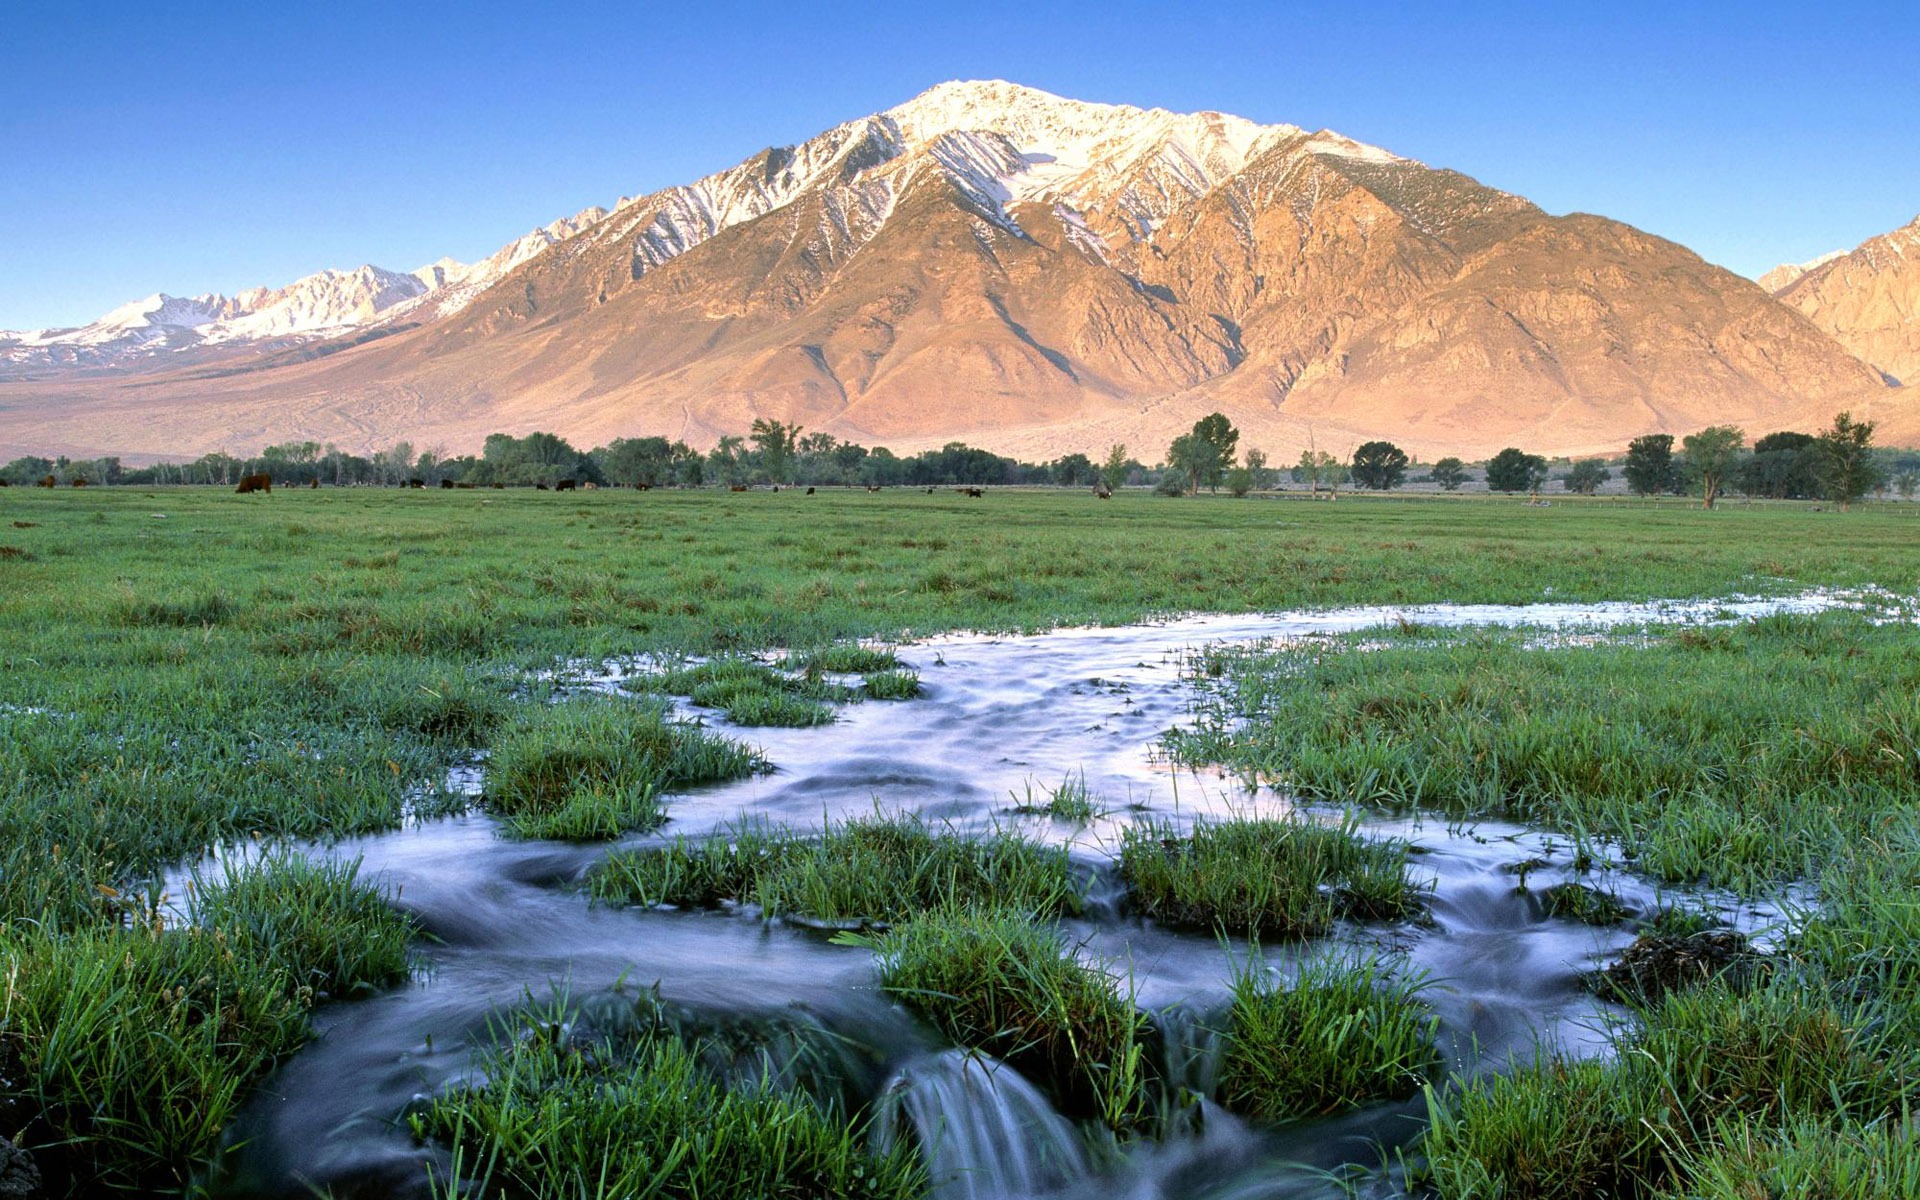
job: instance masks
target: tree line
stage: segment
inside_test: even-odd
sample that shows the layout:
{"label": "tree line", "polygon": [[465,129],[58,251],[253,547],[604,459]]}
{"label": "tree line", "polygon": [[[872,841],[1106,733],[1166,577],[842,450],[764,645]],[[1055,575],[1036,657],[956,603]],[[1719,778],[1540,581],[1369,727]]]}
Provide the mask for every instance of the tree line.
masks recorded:
{"label": "tree line", "polygon": [[[118,459],[18,458],[0,468],[0,478],[18,486],[53,477],[58,484],[234,484],[248,475],[265,474],[284,484],[388,485],[452,483],[471,486],[552,486],[565,479],[605,486],[689,487],[782,484],[834,486],[1043,485],[1116,488],[1147,485],[1172,496],[1224,488],[1237,497],[1276,486],[1281,473],[1259,449],[1240,450],[1240,433],[1222,413],[1210,413],[1172,442],[1162,462],[1147,466],[1117,443],[1098,462],[1080,452],[1033,464],[956,442],[905,457],[778,421],[755,420],[746,436],[727,436],[706,452],[660,436],[623,438],[583,451],[555,433],[490,434],[478,455],[448,456],[404,442],[363,456],[310,440],[273,445],[248,458],[215,452],[189,462],[128,468]],[[1719,425],[1683,438],[1677,452],[1672,434],[1634,438],[1621,465],[1628,489],[1637,495],[1695,494],[1709,507],[1729,490],[1754,497],[1830,500],[1844,507],[1890,484],[1910,498],[1920,477],[1920,457],[1893,458],[1872,446],[1873,425],[1843,413],[1820,435],[1781,430],[1746,446],[1743,430]],[[1472,477],[1458,457],[1443,457],[1417,478],[1409,454],[1388,440],[1362,442],[1343,458],[1310,445],[1286,471],[1295,484],[1336,495],[1343,486],[1390,491],[1412,480],[1456,491]],[[1485,482],[1491,491],[1537,493],[1552,480],[1547,458],[1509,446],[1484,464]],[[1558,482],[1569,492],[1592,494],[1614,474],[1606,460],[1574,461]]]}

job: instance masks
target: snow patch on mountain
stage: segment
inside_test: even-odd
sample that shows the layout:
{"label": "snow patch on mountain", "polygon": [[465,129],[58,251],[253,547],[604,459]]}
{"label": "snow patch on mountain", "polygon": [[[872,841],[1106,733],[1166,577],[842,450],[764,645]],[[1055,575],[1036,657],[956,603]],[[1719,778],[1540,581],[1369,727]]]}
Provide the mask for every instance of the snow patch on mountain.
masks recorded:
{"label": "snow patch on mountain", "polygon": [[1218,112],[1190,113],[1075,101],[1001,80],[945,82],[893,109],[838,126],[797,146],[776,148],[696,182],[582,211],[518,238],[485,259],[468,265],[446,257],[405,274],[369,265],[350,271],[325,270],[280,289],[254,288],[234,296],[150,297],[121,307],[84,328],[0,335],[0,361],[30,366],[118,365],[200,347],[331,337],[376,326],[395,329],[456,314],[509,274],[557,247],[616,244],[628,249],[635,279],[732,228],[807,197],[816,199],[835,255],[853,255],[886,225],[902,195],[920,179],[937,178],[957,189],[981,218],[1008,235],[1027,237],[1016,216],[1022,205],[1041,205],[1063,224],[1073,245],[1105,261],[1115,240],[1148,241],[1171,214],[1232,179],[1277,145],[1373,163],[1403,162],[1388,152],[1325,130],[1310,134],[1293,125],[1264,125]]}
{"label": "snow patch on mountain", "polygon": [[1782,263],[1759,276],[1756,282],[1765,290],[1776,295],[1806,275],[1819,268],[1846,255],[1846,250],[1835,250],[1800,264]]}

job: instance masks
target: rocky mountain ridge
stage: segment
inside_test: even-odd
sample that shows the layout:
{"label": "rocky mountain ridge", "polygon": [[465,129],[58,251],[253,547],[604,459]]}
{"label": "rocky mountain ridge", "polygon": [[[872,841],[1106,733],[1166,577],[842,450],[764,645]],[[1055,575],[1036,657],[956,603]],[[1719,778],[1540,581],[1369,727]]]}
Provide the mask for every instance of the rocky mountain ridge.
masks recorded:
{"label": "rocky mountain ridge", "polygon": [[[1388,436],[1418,454],[1483,454],[1515,441],[1550,453],[1610,451],[1643,431],[1682,432],[1724,420],[1776,427],[1880,399],[1886,382],[1802,313],[1675,244],[1598,216],[1551,217],[1524,199],[1328,131],[1074,101],[1004,82],[954,83],[698,180],[582,213],[504,249],[476,270],[445,263],[406,276],[419,291],[381,304],[344,295],[324,313],[262,322],[274,340],[219,344],[200,334],[188,366],[128,377],[49,375],[0,385],[0,444],[122,452],[184,452],[300,437],[360,446],[401,439],[473,449],[487,432],[549,428],[586,442],[657,432],[704,445],[763,416],[905,450],[958,439],[1032,457],[1123,442],[1151,456],[1202,413],[1221,409],[1270,455]],[[345,310],[357,321],[325,340],[303,340]],[[254,310],[191,328],[258,319]]]}

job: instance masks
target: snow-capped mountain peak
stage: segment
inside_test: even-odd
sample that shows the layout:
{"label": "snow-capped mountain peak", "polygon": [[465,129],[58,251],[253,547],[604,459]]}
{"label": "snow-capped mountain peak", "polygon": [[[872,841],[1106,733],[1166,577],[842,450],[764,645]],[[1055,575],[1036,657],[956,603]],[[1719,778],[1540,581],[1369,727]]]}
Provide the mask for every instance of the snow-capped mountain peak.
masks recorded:
{"label": "snow-capped mountain peak", "polygon": [[1096,257],[1111,239],[1149,239],[1169,213],[1240,173],[1258,156],[1285,142],[1311,153],[1385,162],[1396,156],[1325,130],[1315,133],[1210,111],[1188,113],[1073,100],[1002,80],[944,82],[894,108],[838,126],[796,146],[777,148],[687,185],[591,208],[531,231],[476,263],[444,258],[404,274],[368,264],[349,271],[323,270],[284,287],[180,298],[159,294],[122,306],[84,328],[0,335],[0,361],[27,367],[114,366],[195,347],[328,337],[368,326],[426,322],[458,312],[503,277],[569,239],[628,247],[635,278],[734,226],[759,218],[819,188],[843,246],[855,249],[889,219],[901,190],[930,170],[946,177],[986,219],[1019,236],[1018,205],[1043,202],[1074,230],[1074,241]]}

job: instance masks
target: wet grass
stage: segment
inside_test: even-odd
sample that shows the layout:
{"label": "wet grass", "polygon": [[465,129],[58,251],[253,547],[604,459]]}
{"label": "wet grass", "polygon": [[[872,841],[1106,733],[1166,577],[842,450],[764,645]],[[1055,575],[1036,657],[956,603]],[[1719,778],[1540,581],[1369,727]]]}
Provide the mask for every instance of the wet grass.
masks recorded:
{"label": "wet grass", "polygon": [[672,668],[657,675],[643,675],[627,681],[624,686],[635,691],[657,690],[688,697],[694,705],[722,710],[733,723],[748,726],[809,727],[831,723],[835,718],[831,703],[846,703],[856,697],[850,689],[825,681],[818,671],[810,668],[798,674],[786,673],[744,657],[723,657],[695,665]]}
{"label": "wet grass", "polygon": [[1046,815],[1055,820],[1077,825],[1085,825],[1100,814],[1083,772],[1066,775],[1057,787],[1050,789],[1042,788],[1039,796],[1035,795],[1031,781],[1027,784],[1025,798],[1010,809],[1016,813]]}
{"label": "wet grass", "polygon": [[1542,896],[1544,911],[1551,916],[1601,927],[1620,924],[1627,919],[1630,911],[1616,894],[1576,882],[1565,882],[1547,888]]}
{"label": "wet grass", "polygon": [[1364,647],[1345,639],[1268,650],[1228,651],[1215,706],[1194,730],[1172,735],[1173,752],[1187,760],[1223,763],[1306,796],[1339,802],[1418,806],[1461,817],[1502,816],[1616,842],[1636,868],[1660,880],[1757,890],[1815,871],[1835,844],[1871,835],[1885,813],[1899,811],[1920,788],[1920,663],[1913,626],[1842,612],[1815,616],[1778,616],[1636,642],[1534,649],[1523,632],[1476,631],[1437,635],[1426,644]]}
{"label": "wet grass", "polygon": [[[804,509],[779,495],[605,491],[584,495],[332,489],[239,499],[222,489],[11,489],[0,494],[9,543],[0,559],[0,918],[8,959],[35,965],[9,982],[5,1077],[49,1091],[7,1096],[68,1124],[63,1161],[142,1189],[203,1172],[219,1116],[278,1053],[276,997],[308,987],[267,966],[258,989],[222,991],[213,1050],[194,1051],[208,1007],[192,998],[163,1005],[156,989],[198,934],[145,927],[158,873],[220,844],[372,834],[463,803],[441,785],[448,765],[511,738],[539,759],[529,675],[572,659],[800,652],[963,629],[1020,630],[1134,620],[1157,614],[1381,603],[1629,599],[1877,583],[1907,593],[1920,587],[1920,541],[1906,509],[1879,505],[1843,518],[1785,504],[1703,513],[1680,504],[1559,503],[1544,511],[1496,500],[1364,500],[1332,505],[1004,493],[991,511],[949,496],[819,494]],[[1477,685],[1497,715],[1537,720],[1530,744],[1550,743],[1557,714],[1583,732],[1616,694],[1629,728],[1673,729],[1657,700],[1694,715],[1724,707],[1728,730],[1760,713],[1757,772],[1722,753],[1677,787],[1563,807],[1544,793],[1508,792],[1517,759],[1498,757],[1500,786],[1440,797],[1450,812],[1495,808],[1622,837],[1663,875],[1816,873],[1833,921],[1808,930],[1801,951],[1892,1006],[1916,968],[1917,919],[1874,881],[1899,875],[1884,827],[1851,809],[1873,778],[1894,798],[1911,794],[1911,776],[1886,776],[1898,739],[1847,738],[1874,723],[1897,734],[1913,658],[1885,641],[1793,650],[1785,627],[1765,633],[1782,648],[1757,652],[1745,632],[1652,648],[1661,660],[1634,675],[1593,671],[1558,709],[1559,692],[1511,692],[1518,655],[1499,650]],[[553,830],[597,832],[649,817],[640,792],[603,781]],[[22,1068],[45,1014],[71,999],[69,1055]],[[1322,769],[1330,795],[1395,796],[1375,779]],[[882,675],[896,664],[816,658],[821,673]],[[61,1095],[126,1122],[80,1120]],[[1783,749],[1829,765],[1796,777]],[[48,1126],[6,1121],[44,1151]],[[1612,755],[1630,760],[1645,748],[1621,731]],[[110,1013],[81,1007],[139,992]],[[1738,740],[1718,731],[1701,744],[1722,751]],[[168,1108],[160,1095],[207,1100]],[[1787,794],[1811,777],[1801,806]]]}
{"label": "wet grass", "polygon": [[743,777],[766,766],[756,753],[740,744],[671,720],[662,705],[587,695],[549,705],[524,708],[497,739],[487,766],[484,801],[517,836],[572,840],[602,840],[658,826],[666,816],[661,794],[670,789]]}
{"label": "wet grass", "polygon": [[859,674],[863,675],[898,669],[901,664],[892,649],[871,647],[855,643],[842,643],[807,653],[803,659],[803,667],[808,673]]}
{"label": "wet grass", "polygon": [[1149,1098],[1144,1042],[1149,1026],[1110,964],[1086,961],[1054,927],[1017,912],[967,908],[923,914],[873,941],[882,989],[933,1022],[955,1044],[992,1054],[1051,1091],[1066,1113],[1098,1118],[1115,1131],[1128,1131],[1147,1118]]}
{"label": "wet grass", "polygon": [[1745,1127],[1777,1128],[1806,1120],[1859,1131],[1903,1117],[1914,1099],[1916,1051],[1878,1007],[1826,997],[1802,979],[1779,978],[1767,987],[1741,991],[1712,986],[1673,994],[1645,1013],[1643,1026],[1621,1034],[1621,1053],[1611,1061],[1543,1059],[1506,1077],[1461,1086],[1431,1104],[1433,1123],[1425,1142],[1428,1176],[1442,1196],[1581,1197],[1591,1196],[1648,1197],[1670,1188],[1685,1191],[1693,1164],[1718,1160],[1729,1150],[1727,1131]]}
{"label": "wet grass", "polygon": [[918,673],[908,669],[897,669],[866,674],[863,683],[865,693],[870,699],[886,701],[909,700],[923,694]]}
{"label": "wet grass", "polygon": [[435,1194],[452,1197],[476,1194],[542,1200],[739,1197],[890,1200],[924,1195],[925,1174],[910,1150],[879,1151],[868,1145],[865,1122],[783,1086],[773,1075],[733,1082],[711,1069],[703,1049],[662,1031],[621,1037],[578,1031],[565,1014],[535,1010],[497,1032],[496,1044],[478,1057],[475,1082],[446,1092],[412,1122],[417,1135],[443,1139],[453,1148],[450,1170],[435,1181]]}
{"label": "wet grass", "polygon": [[1429,983],[1375,956],[1352,959],[1318,959],[1305,964],[1291,980],[1276,980],[1255,958],[1236,975],[1220,1070],[1221,1100],[1229,1108],[1267,1122],[1285,1122],[1327,1116],[1376,1101],[1411,1097],[1429,1080],[1440,1060],[1434,1044],[1439,1022],[1419,997]]}
{"label": "wet grass", "polygon": [[307,1013],[324,991],[336,994],[406,978],[409,923],[349,866],[319,864],[276,851],[254,866],[233,867],[196,892],[195,924],[169,929],[154,916],[132,929],[91,928],[64,935],[19,925],[0,933],[0,1064],[0,1122],[35,1146],[53,1186],[92,1195],[104,1189],[145,1193],[189,1187],[201,1180],[249,1086],[308,1038]]}
{"label": "wet grass", "polygon": [[1005,830],[971,838],[930,824],[915,814],[880,815],[831,823],[820,833],[749,823],[716,836],[615,853],[594,870],[589,887],[597,899],[635,904],[710,907],[724,902],[753,903],[768,917],[793,917],[844,925],[887,925],[923,913],[984,903],[1041,918],[1080,911],[1080,885],[1063,849],[1045,847]]}
{"label": "wet grass", "polygon": [[1131,906],[1145,916],[1175,926],[1252,937],[1300,938],[1322,934],[1339,918],[1396,919],[1421,910],[1423,891],[1407,877],[1405,844],[1362,838],[1352,817],[1339,825],[1324,825],[1300,816],[1283,819],[1240,819],[1200,822],[1184,837],[1162,822],[1147,820],[1124,832],[1120,858],[1121,875],[1131,889]]}

